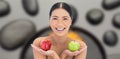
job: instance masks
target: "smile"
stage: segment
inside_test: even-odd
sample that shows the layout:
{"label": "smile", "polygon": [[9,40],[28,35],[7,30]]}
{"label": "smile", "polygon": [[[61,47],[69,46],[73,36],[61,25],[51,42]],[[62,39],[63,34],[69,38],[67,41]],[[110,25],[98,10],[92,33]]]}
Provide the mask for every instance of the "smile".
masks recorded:
{"label": "smile", "polygon": [[57,31],[61,31],[65,30],[65,28],[56,28]]}

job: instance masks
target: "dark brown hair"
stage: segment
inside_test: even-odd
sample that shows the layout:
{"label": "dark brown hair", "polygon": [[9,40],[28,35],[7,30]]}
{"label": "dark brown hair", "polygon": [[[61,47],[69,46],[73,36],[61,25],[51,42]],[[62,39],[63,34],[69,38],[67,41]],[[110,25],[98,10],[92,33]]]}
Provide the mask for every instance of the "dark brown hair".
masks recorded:
{"label": "dark brown hair", "polygon": [[54,4],[51,9],[49,14],[49,18],[51,15],[53,10],[54,11],[56,9],[61,8],[65,9],[69,14],[72,20],[73,18],[72,10],[70,6],[71,5],[66,4],[68,3],[63,2],[59,2],[55,4]]}

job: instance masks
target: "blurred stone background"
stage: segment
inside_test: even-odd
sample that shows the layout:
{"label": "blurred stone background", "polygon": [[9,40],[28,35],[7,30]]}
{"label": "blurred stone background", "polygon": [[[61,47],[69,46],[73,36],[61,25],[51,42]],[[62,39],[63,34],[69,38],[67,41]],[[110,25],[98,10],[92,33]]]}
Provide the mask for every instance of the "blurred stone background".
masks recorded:
{"label": "blurred stone background", "polygon": [[48,35],[51,31],[49,27],[49,11],[52,5],[57,2],[65,2],[71,5],[73,9],[74,13],[74,23],[71,29],[72,30],[77,31],[80,36],[84,39],[88,46],[88,50],[87,59],[120,59],[120,0],[78,0],[0,0],[0,59],[33,59],[33,56],[32,49],[30,46],[30,45],[36,37]]}

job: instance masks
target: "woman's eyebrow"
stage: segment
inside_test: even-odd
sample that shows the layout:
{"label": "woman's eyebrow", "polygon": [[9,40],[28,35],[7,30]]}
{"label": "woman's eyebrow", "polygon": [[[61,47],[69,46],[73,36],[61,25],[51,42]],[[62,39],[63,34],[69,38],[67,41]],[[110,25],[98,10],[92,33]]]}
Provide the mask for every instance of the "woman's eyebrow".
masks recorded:
{"label": "woman's eyebrow", "polygon": [[[64,16],[61,18],[71,18],[68,16]],[[60,18],[57,16],[53,16],[51,17]]]}
{"label": "woman's eyebrow", "polygon": [[51,16],[54,17],[59,17],[57,16]]}
{"label": "woman's eyebrow", "polygon": [[67,16],[63,16],[63,18],[70,18]]}

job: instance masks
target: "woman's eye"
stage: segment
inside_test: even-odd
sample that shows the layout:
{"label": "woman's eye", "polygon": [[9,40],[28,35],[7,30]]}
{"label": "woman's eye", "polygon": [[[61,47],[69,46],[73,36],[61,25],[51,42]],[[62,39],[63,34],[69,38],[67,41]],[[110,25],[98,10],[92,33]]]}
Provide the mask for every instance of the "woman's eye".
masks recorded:
{"label": "woman's eye", "polygon": [[57,20],[57,18],[53,18],[53,20]]}
{"label": "woman's eye", "polygon": [[64,20],[68,20],[68,18],[64,18]]}

